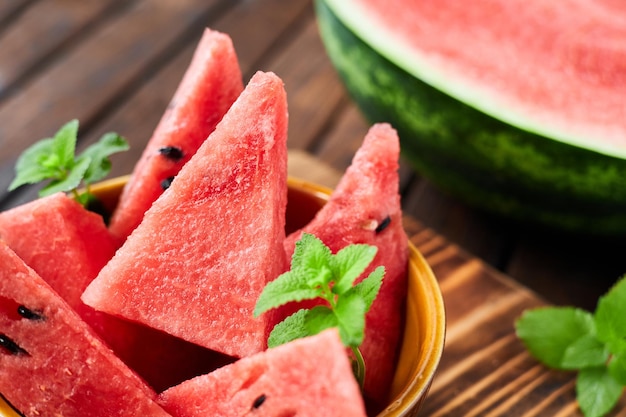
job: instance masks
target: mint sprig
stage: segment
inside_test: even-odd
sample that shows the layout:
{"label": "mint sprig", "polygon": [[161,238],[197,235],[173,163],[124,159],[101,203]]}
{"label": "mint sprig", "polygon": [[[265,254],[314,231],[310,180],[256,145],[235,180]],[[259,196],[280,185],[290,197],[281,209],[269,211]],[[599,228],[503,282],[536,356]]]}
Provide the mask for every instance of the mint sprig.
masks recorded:
{"label": "mint sprig", "polygon": [[626,385],[626,276],[624,276],[599,300],[596,310],[592,313],[573,307],[545,307],[526,311],[515,323],[517,334],[532,355],[547,366],[555,369],[578,371],[576,386],[577,399],[580,407],[586,417],[602,417],[612,410],[619,400]]}
{"label": "mint sprig", "polygon": [[321,240],[309,233],[304,233],[296,244],[291,263],[291,269],[266,285],[257,301],[254,312],[255,318],[269,310],[291,302],[297,302],[305,300],[321,299],[322,303],[308,309],[304,308],[289,316],[275,326],[268,338],[268,347],[274,347],[304,337],[316,334],[331,327],[337,327],[343,344],[352,350],[356,377],[362,385],[365,373],[365,366],[358,347],[363,343],[365,328],[365,317],[380,289],[384,275],[384,266],[379,266],[358,284],[354,284],[357,279],[372,262],[377,252],[377,247],[364,244],[351,244],[334,254]]}
{"label": "mint sprig", "polygon": [[[57,192],[71,192],[78,201],[85,206],[88,202],[91,196],[88,190],[89,185],[106,177],[112,167],[109,155],[126,150],[130,147],[124,138],[115,133],[108,133],[102,136],[99,141],[89,146],[79,155],[75,155],[79,123],[74,119],[62,126],[52,138],[45,138],[35,143],[24,151],[17,160],[15,171],[16,176],[9,186],[9,192],[25,184],[34,184],[44,181],[49,183],[38,192],[41,197],[53,194]],[[87,188],[87,192],[82,194],[77,191],[82,182]]]}

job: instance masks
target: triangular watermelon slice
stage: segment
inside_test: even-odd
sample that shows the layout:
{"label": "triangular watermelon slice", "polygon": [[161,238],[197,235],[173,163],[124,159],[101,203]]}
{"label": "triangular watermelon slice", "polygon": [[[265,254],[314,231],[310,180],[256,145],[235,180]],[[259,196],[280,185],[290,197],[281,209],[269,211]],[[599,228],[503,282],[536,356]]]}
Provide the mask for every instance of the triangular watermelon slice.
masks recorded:
{"label": "triangular watermelon slice", "polygon": [[347,417],[366,416],[362,396],[336,329],[330,329],[317,335],[294,341],[238,361],[206,375],[200,376],[169,389],[159,396],[158,402],[174,417],[195,417],[216,416],[229,417],[250,416]]}
{"label": "triangular watermelon slice", "polygon": [[63,193],[41,198],[0,213],[0,236],[18,256],[55,290],[106,343],[123,361],[146,380],[153,388],[159,392],[186,379],[208,371],[231,360],[209,350],[140,324],[134,323],[97,311],[83,303],[80,298],[84,290],[115,253],[116,245],[101,216],[86,210],[77,202]]}
{"label": "triangular watermelon slice", "polygon": [[[395,130],[387,124],[377,124],[372,126],[328,202],[304,228],[289,235],[285,242],[286,253],[291,257],[296,243],[303,232],[313,233],[335,253],[350,243],[364,243],[377,246],[379,250],[374,260],[363,276],[367,276],[376,266],[385,265],[386,272],[379,294],[366,317],[365,339],[360,349],[364,357],[366,368],[365,393],[369,400],[373,400],[375,409],[386,403],[393,376],[399,342],[403,331],[404,304],[407,288],[407,274],[408,240],[402,224],[402,213],[400,203],[398,170],[399,152],[399,141]],[[294,305],[282,310],[283,315],[293,312]]]}
{"label": "triangular watermelon slice", "polygon": [[0,240],[0,394],[26,416],[77,416],[104,417],[138,415],[145,416],[169,416],[154,402],[155,394],[146,384],[114,355],[68,305],[31,269],[4,243]]}
{"label": "triangular watermelon slice", "polygon": [[253,76],[246,88],[211,135],[183,168],[171,185],[146,213],[143,220],[83,294],[83,300],[94,308],[141,322],[203,346],[234,356],[247,356],[266,348],[268,318],[253,318],[254,305],[265,284],[283,272],[286,257],[283,248],[287,191],[286,172],[287,102],[282,80],[274,74],[259,72]]}
{"label": "triangular watermelon slice", "polygon": [[121,243],[140,222],[145,212],[162,192],[169,182],[198,149],[239,95],[243,89],[242,75],[231,39],[228,35],[210,29],[206,29],[197,47],[192,60],[159,124],[156,128],[121,195],[118,205],[111,218],[110,227],[111,232]]}

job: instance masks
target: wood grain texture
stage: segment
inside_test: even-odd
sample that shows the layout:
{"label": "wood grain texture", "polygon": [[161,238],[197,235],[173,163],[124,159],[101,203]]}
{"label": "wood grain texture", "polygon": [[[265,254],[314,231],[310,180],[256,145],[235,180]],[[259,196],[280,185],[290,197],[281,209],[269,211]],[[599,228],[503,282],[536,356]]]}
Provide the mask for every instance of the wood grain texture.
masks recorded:
{"label": "wood grain texture", "polygon": [[62,59],[63,49],[71,46],[73,40],[80,42],[79,37],[82,31],[92,28],[99,23],[105,23],[108,14],[121,4],[121,0],[90,0],[78,2],[63,0],[49,0],[36,3],[6,25],[0,37],[0,97],[16,90],[22,82],[43,66],[46,59],[53,60]]}
{"label": "wood grain texture", "polygon": [[12,22],[21,12],[23,10],[27,9],[27,6],[34,0],[0,0],[0,24],[2,24],[2,27],[0,27],[0,31]]}

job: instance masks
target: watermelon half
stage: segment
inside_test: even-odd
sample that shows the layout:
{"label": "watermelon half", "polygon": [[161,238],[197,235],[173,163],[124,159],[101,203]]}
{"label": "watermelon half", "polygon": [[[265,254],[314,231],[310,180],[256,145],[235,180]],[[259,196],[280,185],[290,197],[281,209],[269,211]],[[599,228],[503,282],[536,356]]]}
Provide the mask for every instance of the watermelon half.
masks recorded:
{"label": "watermelon half", "polygon": [[336,329],[329,329],[317,335],[297,340],[240,360],[206,375],[200,376],[169,389],[160,395],[158,401],[173,417],[233,416],[314,417],[322,416],[353,417],[366,416],[363,399]]}
{"label": "watermelon half", "polygon": [[479,0],[469,4],[453,0],[430,2],[399,1],[391,8],[385,0],[316,0],[316,7],[322,38],[331,59],[356,102],[371,121],[388,121],[399,130],[404,154],[418,170],[444,189],[481,208],[516,218],[576,231],[601,234],[626,232],[626,107],[624,99],[626,50],[626,9],[622,3],[567,0],[554,2],[518,0]]}

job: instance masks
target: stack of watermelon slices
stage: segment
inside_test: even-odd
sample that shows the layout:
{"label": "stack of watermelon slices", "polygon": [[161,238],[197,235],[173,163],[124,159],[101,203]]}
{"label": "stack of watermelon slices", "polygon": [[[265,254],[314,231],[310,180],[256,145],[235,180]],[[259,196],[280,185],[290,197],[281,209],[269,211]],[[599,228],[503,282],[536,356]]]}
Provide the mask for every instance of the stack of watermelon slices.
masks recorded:
{"label": "stack of watermelon slices", "polygon": [[[9,242],[0,246],[0,394],[24,415],[169,415],[178,416],[204,415],[197,410],[225,410],[219,415],[241,415],[234,412],[254,410],[258,415],[320,415],[365,415],[365,405],[335,330],[266,351],[267,334],[286,311],[282,309],[254,318],[251,312],[264,285],[286,270],[294,239],[301,232],[285,237],[287,134],[287,101],[282,81],[276,74],[257,72],[229,107],[215,106],[225,113],[208,120],[198,116],[206,104],[194,75],[204,66],[193,63],[177,93],[177,104],[185,111],[167,111],[135,170],[113,218],[141,218],[126,222],[128,235],[107,229],[103,222],[61,194],[0,214],[0,237]],[[364,396],[372,400],[374,413],[386,402],[401,332],[406,290],[407,239],[402,228],[397,173],[399,149],[397,133],[386,124],[373,126],[329,203],[304,230],[315,232],[334,252],[351,243],[377,244],[379,252],[373,266],[386,265],[387,273],[379,296],[366,319],[366,337],[363,348],[368,373]],[[154,182],[154,172],[167,172],[169,187],[153,194],[133,193],[134,184]],[[189,145],[171,130],[183,121],[187,132],[208,128],[206,140]],[[207,38],[229,40],[226,36],[208,30],[195,56],[211,56],[202,49],[215,47]],[[188,159],[172,168],[172,149],[184,149]],[[55,231],[45,232],[49,216],[57,216]],[[240,70],[222,60],[227,70],[240,79]],[[179,365],[194,368],[172,377]],[[238,90],[236,81],[231,82],[228,95]],[[55,236],[63,236],[63,243],[55,246]],[[217,80],[226,77],[218,71],[212,73]],[[208,126],[193,128],[202,119]],[[185,97],[193,97],[193,104],[185,104]],[[16,219],[30,219],[19,227]],[[28,245],[30,239],[40,240],[38,245]],[[324,359],[310,352],[326,352]]]}

